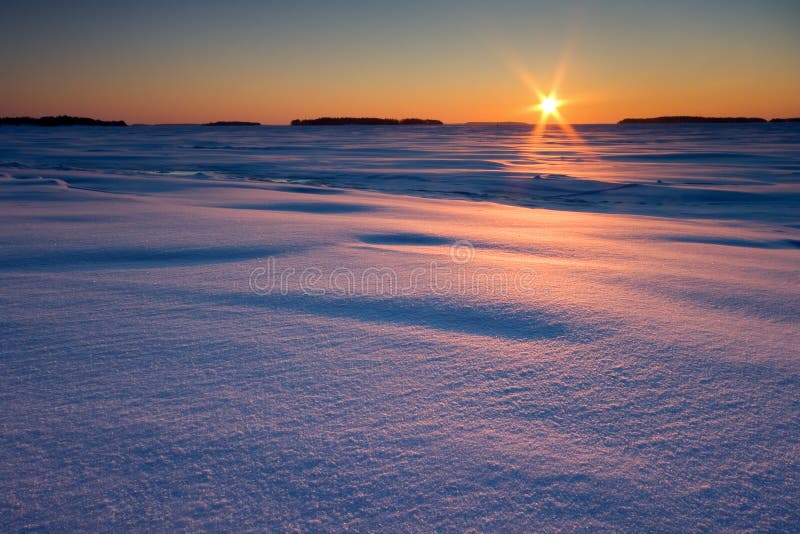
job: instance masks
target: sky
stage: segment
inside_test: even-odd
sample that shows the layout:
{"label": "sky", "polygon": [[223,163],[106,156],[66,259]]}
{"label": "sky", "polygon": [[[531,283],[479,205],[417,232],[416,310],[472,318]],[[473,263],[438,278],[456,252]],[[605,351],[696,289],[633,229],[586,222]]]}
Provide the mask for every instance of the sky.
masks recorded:
{"label": "sky", "polygon": [[480,121],[537,121],[535,88],[547,94],[556,86],[563,116],[572,123],[613,123],[625,117],[672,115],[760,116],[768,118],[800,115],[800,3],[796,0],[583,2],[485,1],[243,1],[19,1],[0,0],[0,116],[66,114],[125,120],[130,123],[186,123],[222,120],[246,120],[283,125],[292,119],[325,116],[425,117],[451,122]]}

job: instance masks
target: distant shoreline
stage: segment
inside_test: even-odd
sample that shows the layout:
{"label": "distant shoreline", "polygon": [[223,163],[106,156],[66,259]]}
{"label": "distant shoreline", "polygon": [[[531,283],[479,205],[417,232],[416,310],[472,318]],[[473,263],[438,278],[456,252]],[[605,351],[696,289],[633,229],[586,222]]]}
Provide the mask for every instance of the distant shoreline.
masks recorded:
{"label": "distant shoreline", "polygon": [[261,126],[262,124],[258,122],[238,121],[218,121],[214,122],[211,122],[203,124],[205,126]]}
{"label": "distant shoreline", "polygon": [[533,126],[533,124],[525,122],[515,121],[473,121],[469,122],[463,123],[463,125],[468,126]]}
{"label": "distant shoreline", "polygon": [[314,119],[296,119],[291,121],[290,126],[327,126],[350,125],[443,125],[442,121],[431,119],[408,118],[402,119],[377,118],[373,117],[322,117]]}
{"label": "distant shoreline", "polygon": [[64,115],[58,116],[47,116],[36,118],[26,116],[18,117],[0,117],[0,125],[21,126],[27,125],[46,126],[127,126],[126,122],[121,120],[109,121],[94,119],[86,117],[79,117]]}
{"label": "distant shoreline", "polygon": [[692,124],[699,123],[756,123],[779,122],[800,122],[800,118],[774,118],[769,121],[766,119],[758,117],[714,117],[692,116],[660,116],[662,117],[642,118],[625,118],[616,124],[677,124],[688,123]]}
{"label": "distant shoreline", "polygon": [[[800,123],[800,117],[773,118],[769,120],[758,117],[714,117],[692,116],[663,116],[646,118],[626,118],[615,123],[572,123],[573,126],[651,124],[733,124]],[[9,117],[0,117],[0,126],[37,126],[41,127],[80,126],[110,126],[129,127],[124,120],[103,120],[86,117],[59,115],[55,116],[31,117],[27,116]],[[441,120],[412,118],[400,119],[365,117],[322,117],[314,119],[296,119],[290,122],[290,126],[333,126],[356,125],[446,125]],[[281,126],[286,125],[262,123],[253,121],[215,121],[204,123],[135,123],[131,126],[162,127],[166,126],[183,127],[197,126],[202,127],[240,127]],[[495,127],[533,127],[532,123],[512,121],[471,121],[462,123],[447,123],[452,126]]]}

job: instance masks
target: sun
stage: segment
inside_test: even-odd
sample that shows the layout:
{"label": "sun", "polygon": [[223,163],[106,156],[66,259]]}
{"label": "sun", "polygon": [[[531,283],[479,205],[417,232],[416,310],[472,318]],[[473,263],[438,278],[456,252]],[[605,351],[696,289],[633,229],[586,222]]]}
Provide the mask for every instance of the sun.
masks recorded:
{"label": "sun", "polygon": [[580,140],[580,137],[563,114],[560,109],[568,104],[572,104],[573,100],[559,98],[559,88],[564,72],[564,65],[562,61],[553,77],[549,89],[546,93],[537,84],[529,73],[522,67],[516,67],[517,74],[528,90],[528,98],[537,98],[539,102],[531,103],[520,111],[526,113],[537,113],[539,116],[531,134],[535,138],[543,137],[551,123],[558,126],[571,140]]}
{"label": "sun", "polygon": [[538,108],[546,115],[552,114],[557,112],[559,104],[559,101],[555,97],[551,96],[546,97],[542,98]]}

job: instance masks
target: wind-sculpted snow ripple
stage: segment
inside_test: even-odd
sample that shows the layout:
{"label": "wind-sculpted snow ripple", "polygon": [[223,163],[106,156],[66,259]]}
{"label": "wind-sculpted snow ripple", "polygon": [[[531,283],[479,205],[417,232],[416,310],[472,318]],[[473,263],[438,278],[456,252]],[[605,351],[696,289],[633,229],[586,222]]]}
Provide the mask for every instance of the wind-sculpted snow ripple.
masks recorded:
{"label": "wind-sculpted snow ripple", "polygon": [[[294,531],[794,531],[799,523],[800,361],[798,350],[798,220],[796,131],[790,126],[657,128],[578,127],[579,140],[551,133],[537,145],[526,127],[454,126],[406,129],[133,127],[121,131],[4,129],[0,133],[0,321],[0,523],[4,530],[127,531],[219,530]],[[603,156],[640,152],[697,152],[694,157],[612,163]],[[725,151],[770,156],[755,158],[707,158]],[[446,271],[439,285],[424,277]],[[251,152],[226,147],[272,147]]]}
{"label": "wind-sculpted snow ripple", "polygon": [[[129,247],[63,250],[49,252],[37,251],[6,253],[0,260],[0,271],[16,271],[29,272],[46,271],[55,272],[77,270],[124,269],[143,269],[162,268],[243,261],[263,257],[273,257],[286,253],[288,249],[273,247],[256,249],[248,246],[189,248],[183,247],[157,248]],[[300,248],[293,246],[294,253]]]}

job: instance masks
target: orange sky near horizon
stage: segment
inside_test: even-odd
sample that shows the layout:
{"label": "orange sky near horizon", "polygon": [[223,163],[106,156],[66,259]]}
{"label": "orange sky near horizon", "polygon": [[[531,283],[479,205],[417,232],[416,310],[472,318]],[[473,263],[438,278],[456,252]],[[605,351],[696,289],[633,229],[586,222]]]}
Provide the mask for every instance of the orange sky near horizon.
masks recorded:
{"label": "orange sky near horizon", "polygon": [[681,115],[787,117],[800,115],[800,38],[794,30],[800,18],[792,2],[728,3],[725,11],[684,1],[671,6],[645,6],[606,1],[563,8],[515,2],[493,12],[480,4],[441,2],[382,9],[352,2],[318,8],[313,17],[293,7],[241,2],[229,9],[198,2],[167,9],[154,4],[136,8],[98,4],[90,18],[67,19],[70,11],[53,3],[47,10],[0,8],[0,66],[8,75],[0,86],[0,115],[72,114],[137,123],[191,123],[221,120],[246,120],[283,125],[293,119],[323,116],[432,117],[447,122],[486,121],[536,121],[539,114],[528,109],[539,100],[520,74],[523,70],[541,91],[550,92],[560,66],[564,72],[556,94],[565,101],[560,111],[571,123],[608,123],[627,117]]}

